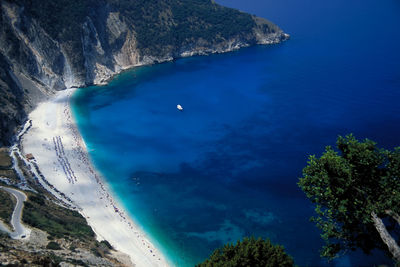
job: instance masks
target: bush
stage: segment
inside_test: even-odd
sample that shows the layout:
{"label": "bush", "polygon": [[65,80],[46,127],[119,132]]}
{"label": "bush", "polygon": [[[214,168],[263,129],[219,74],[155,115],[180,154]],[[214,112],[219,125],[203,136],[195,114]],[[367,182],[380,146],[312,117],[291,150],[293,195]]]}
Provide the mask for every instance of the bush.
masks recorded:
{"label": "bush", "polygon": [[70,263],[78,266],[88,267],[90,265],[88,265],[84,262],[82,260],[72,259],[71,258]]}
{"label": "bush", "polygon": [[36,203],[40,205],[45,205],[45,200],[43,196],[39,195],[31,195],[29,198],[31,201]]}
{"label": "bush", "polygon": [[63,249],[61,247],[57,242],[51,241],[51,243],[50,241],[46,247],[48,249],[55,250],[59,250]]}
{"label": "bush", "polygon": [[112,249],[113,249],[112,245],[106,240],[102,240],[101,242],[100,240],[100,244],[102,244],[106,247],[111,250]]}
{"label": "bush", "polygon": [[282,267],[290,267],[294,266],[294,262],[291,256],[285,253],[283,246],[273,244],[268,240],[258,239],[252,238],[246,238],[242,241],[238,241],[236,245],[230,244],[225,245],[223,248],[217,249],[213,252],[209,259],[205,260],[204,262],[197,265],[199,267],[207,267],[228,266],[235,267],[233,266],[266,267],[273,267],[277,266]]}

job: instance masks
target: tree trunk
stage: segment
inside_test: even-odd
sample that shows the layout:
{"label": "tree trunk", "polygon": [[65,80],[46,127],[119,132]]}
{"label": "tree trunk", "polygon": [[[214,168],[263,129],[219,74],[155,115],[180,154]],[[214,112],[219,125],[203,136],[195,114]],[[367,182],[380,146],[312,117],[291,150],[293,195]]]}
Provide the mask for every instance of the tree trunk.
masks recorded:
{"label": "tree trunk", "polygon": [[400,248],[396,242],[387,230],[381,218],[378,217],[375,212],[371,212],[371,216],[375,227],[379,234],[382,240],[387,246],[390,252],[395,260],[400,262]]}
{"label": "tree trunk", "polygon": [[385,210],[386,215],[387,214],[397,221],[397,222],[400,226],[400,216],[396,213],[391,210]]}

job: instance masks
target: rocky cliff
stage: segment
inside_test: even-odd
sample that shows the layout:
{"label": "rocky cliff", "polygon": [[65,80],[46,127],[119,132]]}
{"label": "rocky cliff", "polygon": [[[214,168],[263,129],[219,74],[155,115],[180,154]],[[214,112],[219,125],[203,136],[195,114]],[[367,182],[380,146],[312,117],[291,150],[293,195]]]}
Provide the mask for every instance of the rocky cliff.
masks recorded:
{"label": "rocky cliff", "polygon": [[25,119],[28,112],[39,102],[50,96],[56,91],[71,87],[82,87],[93,84],[105,84],[113,75],[131,67],[173,60],[180,57],[226,52],[246,46],[257,44],[268,44],[277,43],[287,39],[288,35],[271,22],[233,9],[222,7],[210,0],[87,0],[1,0],[0,6],[0,145],[8,145],[16,129]]}

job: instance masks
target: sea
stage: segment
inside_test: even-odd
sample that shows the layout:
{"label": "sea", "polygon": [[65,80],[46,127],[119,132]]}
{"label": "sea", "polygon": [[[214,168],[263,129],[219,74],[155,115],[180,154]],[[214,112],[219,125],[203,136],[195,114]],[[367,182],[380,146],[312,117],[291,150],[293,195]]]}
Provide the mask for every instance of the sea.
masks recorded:
{"label": "sea", "polygon": [[[167,63],[135,68],[115,77],[107,86],[94,86],[77,90],[72,101],[73,112],[94,164],[132,217],[175,266],[192,266],[203,261],[217,248],[248,236],[267,238],[274,243],[283,245],[298,266],[371,266],[375,264],[392,264],[391,260],[378,250],[369,255],[359,251],[344,251],[332,262],[318,256],[323,243],[320,230],[308,219],[315,215],[314,207],[297,185],[310,154],[321,156],[326,146],[334,146],[338,136],[352,133],[359,139],[369,138],[377,142],[380,147],[392,149],[400,144],[400,2],[396,0],[339,0],[331,1],[309,0],[219,0],[218,3],[267,18],[278,25],[292,37],[289,41],[276,45],[251,47],[228,53],[186,58]],[[178,104],[182,105],[183,111],[177,109]]]}

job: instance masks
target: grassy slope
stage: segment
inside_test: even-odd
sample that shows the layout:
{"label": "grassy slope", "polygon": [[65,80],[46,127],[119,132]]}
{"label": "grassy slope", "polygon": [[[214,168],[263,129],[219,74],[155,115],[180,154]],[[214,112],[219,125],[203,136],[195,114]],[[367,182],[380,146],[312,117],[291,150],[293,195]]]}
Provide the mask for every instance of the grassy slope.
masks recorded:
{"label": "grassy slope", "polygon": [[70,210],[57,205],[51,201],[47,200],[44,196],[37,194],[29,193],[28,201],[26,201],[23,213],[23,221],[27,224],[47,232],[51,236],[56,238],[67,237],[78,238],[86,241],[95,240],[95,234],[86,221],[77,211]]}

